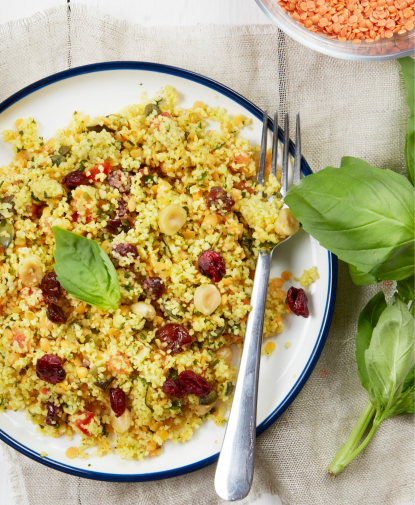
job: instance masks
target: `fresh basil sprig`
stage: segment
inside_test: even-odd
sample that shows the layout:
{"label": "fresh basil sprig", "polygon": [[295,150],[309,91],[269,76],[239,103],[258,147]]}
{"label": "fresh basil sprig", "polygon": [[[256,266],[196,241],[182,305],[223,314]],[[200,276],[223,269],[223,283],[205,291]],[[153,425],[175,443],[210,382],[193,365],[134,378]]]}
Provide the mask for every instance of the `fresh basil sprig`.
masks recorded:
{"label": "fresh basil sprig", "polygon": [[[415,329],[414,320],[405,302],[401,300],[398,294],[394,295],[391,301],[387,307],[383,293],[377,293],[368,303],[361,313],[358,322],[358,331],[356,335],[356,357],[358,368],[358,375],[363,387],[369,392],[369,401],[345,445],[341,448],[327,469],[332,476],[339,474],[367,445],[380,425],[385,419],[398,415],[413,414],[415,397],[414,388],[414,372],[415,368],[414,347],[414,333]],[[359,444],[366,430],[370,425],[370,431],[359,446]]]}
{"label": "fresh basil sprig", "polygon": [[106,311],[117,308],[117,303],[120,299],[120,291],[118,277],[114,266],[106,253],[96,242],[58,227],[52,227],[56,243],[54,254],[56,264],[54,268],[58,279],[64,289],[77,299]]}
{"label": "fresh basil sprig", "polygon": [[292,186],[288,192],[285,201],[296,218],[302,223],[303,227],[325,247],[334,253],[341,259],[354,266],[357,274],[369,274],[369,283],[379,280],[400,280],[414,274],[415,234],[414,211],[414,189],[406,177],[388,170],[377,169],[359,158],[343,157],[340,168],[328,167],[322,171],[302,179],[298,184]]}

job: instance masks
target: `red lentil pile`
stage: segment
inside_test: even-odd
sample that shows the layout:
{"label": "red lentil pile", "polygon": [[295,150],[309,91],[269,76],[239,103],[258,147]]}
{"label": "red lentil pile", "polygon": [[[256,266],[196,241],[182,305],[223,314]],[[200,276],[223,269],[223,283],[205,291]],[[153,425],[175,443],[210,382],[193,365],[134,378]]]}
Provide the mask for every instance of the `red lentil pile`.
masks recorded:
{"label": "red lentil pile", "polygon": [[395,33],[402,34],[413,29],[415,21],[414,10],[414,0],[295,0],[279,0],[279,4],[285,12],[289,12],[293,20],[298,22],[310,31],[344,42],[350,40],[355,43],[359,43],[363,40],[367,42],[373,42],[383,38],[391,38]]}

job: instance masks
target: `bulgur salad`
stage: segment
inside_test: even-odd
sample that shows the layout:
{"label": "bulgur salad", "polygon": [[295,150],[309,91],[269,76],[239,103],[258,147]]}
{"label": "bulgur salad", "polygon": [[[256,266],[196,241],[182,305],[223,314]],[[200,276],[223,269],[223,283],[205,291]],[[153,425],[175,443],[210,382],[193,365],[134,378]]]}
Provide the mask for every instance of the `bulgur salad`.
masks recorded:
{"label": "bulgur salad", "polygon": [[[81,435],[81,446],[68,448],[67,457],[87,458],[86,448],[94,447],[94,455],[102,456],[113,450],[122,458],[135,459],[159,455],[166,440],[187,441],[206,418],[213,419],[218,426],[226,421],[225,413],[236,382],[236,367],[231,365],[234,353],[241,350],[249,311],[256,257],[260,249],[270,247],[297,231],[299,223],[285,211],[278,197],[270,203],[258,193],[259,188],[267,195],[278,193],[280,173],[269,177],[264,187],[255,186],[259,148],[237,134],[251,121],[242,115],[231,117],[223,109],[196,102],[188,110],[178,106],[178,93],[167,85],[152,100],[143,95],[139,104],[125,107],[118,113],[94,119],[75,111],[71,123],[46,142],[39,134],[35,118],[16,119],[15,128],[1,132],[5,141],[13,145],[14,156],[9,166],[0,167],[0,410],[23,410],[41,434],[53,437]],[[282,272],[281,278],[270,279],[266,309],[264,338],[283,331],[283,315],[291,312],[308,318],[307,298],[303,289],[282,290],[283,284],[293,278],[291,272]],[[305,289],[319,276],[314,266],[299,279]],[[220,123],[220,129],[209,129],[211,121]],[[274,347],[265,345],[264,352],[269,355]]]}

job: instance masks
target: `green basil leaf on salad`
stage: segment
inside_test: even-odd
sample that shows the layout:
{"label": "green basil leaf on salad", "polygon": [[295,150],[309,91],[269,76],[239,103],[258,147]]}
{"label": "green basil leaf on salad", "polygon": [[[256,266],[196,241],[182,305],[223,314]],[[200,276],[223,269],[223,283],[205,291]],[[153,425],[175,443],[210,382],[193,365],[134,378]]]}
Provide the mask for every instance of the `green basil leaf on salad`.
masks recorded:
{"label": "green basil leaf on salad", "polygon": [[318,240],[322,246],[333,252],[342,260],[355,266],[358,271],[371,275],[381,280],[400,280],[414,274],[415,231],[414,220],[414,188],[406,178],[389,170],[377,169],[359,158],[343,157],[340,168],[329,167],[300,181],[289,189],[285,201],[294,215],[302,224],[305,230]]}
{"label": "green basil leaf on salad", "polygon": [[415,153],[414,155],[415,147],[415,64],[413,59],[410,56],[396,60],[400,63],[403,79],[404,79],[407,93],[406,100],[410,110],[410,116],[408,120],[408,126],[406,135],[405,154],[408,176],[410,181],[414,186],[415,179],[414,175],[415,163]]}
{"label": "green basil leaf on salad", "polygon": [[53,227],[56,244],[54,255],[56,263],[54,268],[61,286],[75,298],[91,305],[98,307],[103,310],[116,309],[117,303],[120,299],[120,291],[117,273],[109,257],[96,242],[58,227]]}
{"label": "green basil leaf on salad", "polygon": [[414,319],[410,314],[404,302],[398,298],[394,298],[394,303],[390,303],[380,316],[378,323],[374,329],[369,347],[365,353],[366,368],[369,380],[369,398],[372,404],[377,410],[386,411],[392,408],[401,393],[403,384],[408,374],[414,366]]}
{"label": "green basil leaf on salad", "polygon": [[379,292],[370,300],[359,315],[358,324],[358,330],[355,338],[356,344],[356,358],[358,369],[358,376],[364,388],[368,391],[370,382],[366,366],[365,355],[366,350],[369,348],[371,342],[373,331],[377,324],[381,315],[387,306],[384,294],[383,292]]}

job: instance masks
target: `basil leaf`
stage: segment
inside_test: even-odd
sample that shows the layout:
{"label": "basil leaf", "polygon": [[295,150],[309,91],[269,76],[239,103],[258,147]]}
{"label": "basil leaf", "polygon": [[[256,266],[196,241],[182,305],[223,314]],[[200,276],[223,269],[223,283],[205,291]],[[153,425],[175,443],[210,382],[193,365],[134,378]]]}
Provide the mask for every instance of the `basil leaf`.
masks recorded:
{"label": "basil leaf", "polygon": [[414,376],[415,368],[412,368],[405,380],[403,385],[402,390],[397,400],[395,405],[386,413],[386,419],[397,415],[415,414],[415,387]]}
{"label": "basil leaf", "polygon": [[115,309],[120,298],[120,291],[117,273],[108,256],[96,242],[58,227],[53,227],[56,244],[54,255],[56,263],[54,268],[58,279],[64,289],[77,299],[104,310]]}
{"label": "basil leaf", "polygon": [[342,260],[353,265],[362,273],[369,273],[381,280],[400,280],[414,274],[415,231],[414,222],[414,189],[406,178],[389,170],[378,169],[357,158],[343,157],[340,168],[329,167],[302,180],[290,188],[285,200],[293,214],[302,224],[305,230],[318,240],[322,246],[333,252]]}
{"label": "basil leaf", "polygon": [[365,358],[367,373],[370,382],[369,387],[369,399],[375,408],[382,411],[391,409],[399,398],[405,380],[410,371],[414,366],[414,319],[410,314],[404,302],[395,296],[394,304],[389,304],[379,317],[378,323],[374,329],[369,347],[365,352]]}
{"label": "basil leaf", "polygon": [[379,281],[379,279],[373,275],[369,273],[365,273],[360,271],[358,268],[353,265],[349,264],[349,272],[351,276],[354,283],[358,285],[366,285],[377,284]]}
{"label": "basil leaf", "polygon": [[397,290],[400,297],[404,303],[409,304],[409,302],[412,302],[409,310],[412,316],[414,316],[415,298],[414,294],[415,288],[415,276],[413,275],[406,279],[397,282]]}
{"label": "basil leaf", "polygon": [[409,56],[397,60],[401,66],[401,70],[403,78],[404,79],[407,93],[406,100],[410,110],[410,116],[408,120],[408,126],[406,135],[405,154],[408,177],[413,186],[415,179],[414,175],[415,163],[415,157],[414,153],[415,149],[415,70],[414,60]]}
{"label": "basil leaf", "polygon": [[365,355],[366,350],[369,348],[373,331],[377,324],[381,315],[387,306],[383,292],[379,292],[369,301],[359,315],[358,324],[358,330],[355,338],[356,344],[356,358],[358,369],[357,374],[364,388],[369,392],[369,384],[370,382],[366,366]]}

